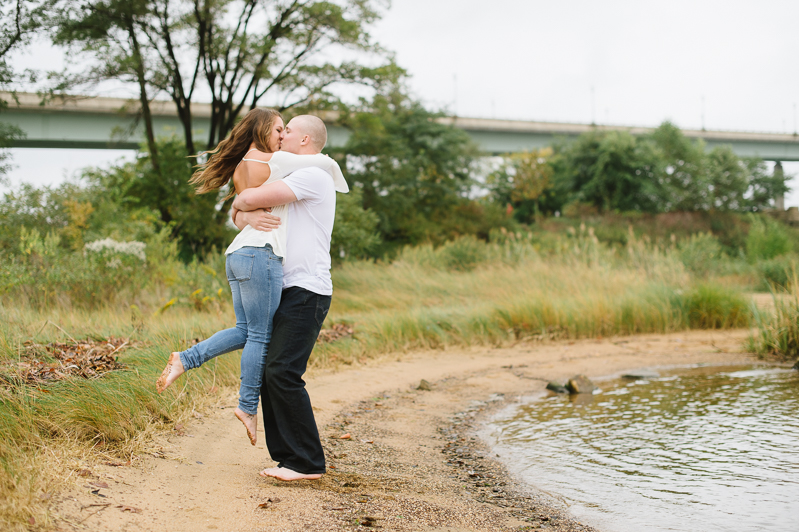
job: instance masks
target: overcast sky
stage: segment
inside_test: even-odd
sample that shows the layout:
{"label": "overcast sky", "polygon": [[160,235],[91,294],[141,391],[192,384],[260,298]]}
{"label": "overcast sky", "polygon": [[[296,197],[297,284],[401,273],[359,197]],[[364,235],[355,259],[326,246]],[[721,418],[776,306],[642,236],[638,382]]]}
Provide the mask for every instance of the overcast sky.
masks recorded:
{"label": "overcast sky", "polygon": [[[784,0],[673,0],[656,2],[643,0],[569,0],[558,2],[531,0],[396,0],[372,32],[375,40],[396,53],[397,62],[409,71],[411,91],[431,108],[448,110],[462,116],[652,126],[669,119],[680,127],[793,133],[797,127],[799,96],[799,2]],[[126,153],[105,151],[14,150],[16,169],[11,172],[12,181],[57,181],[87,164],[103,164]],[[786,172],[799,175],[799,163],[786,163]],[[799,206],[799,192],[794,192],[786,203]],[[48,54],[28,55],[26,61],[39,61]]]}

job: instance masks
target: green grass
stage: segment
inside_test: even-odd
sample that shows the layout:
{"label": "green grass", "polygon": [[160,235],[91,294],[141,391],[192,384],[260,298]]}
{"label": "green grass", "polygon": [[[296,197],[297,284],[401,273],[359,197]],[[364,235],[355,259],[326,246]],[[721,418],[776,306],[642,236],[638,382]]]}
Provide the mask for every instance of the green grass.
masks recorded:
{"label": "green grass", "polygon": [[184,311],[165,316],[151,317],[145,331],[136,331],[129,325],[127,310],[115,308],[92,311],[53,309],[46,314],[0,307],[3,318],[0,328],[0,361],[13,364],[21,354],[18,348],[23,341],[33,338],[40,343],[69,340],[60,329],[46,324],[48,319],[75,338],[133,335],[132,339],[140,342],[139,347],[120,351],[120,359],[128,368],[110,373],[96,379],[73,378],[40,387],[18,383],[0,388],[0,497],[0,530],[26,530],[31,519],[40,524],[49,522],[45,502],[40,496],[54,489],[52,469],[63,477],[71,465],[70,455],[93,448],[127,460],[141,450],[141,435],[165,429],[188,415],[198,402],[204,401],[212,387],[233,386],[238,380],[238,358],[221,357],[197,371],[192,371],[176,386],[159,396],[153,386],[170,351],[184,348],[197,332],[219,328],[228,315]]}
{"label": "green grass", "polygon": [[761,355],[777,356],[785,360],[799,361],[799,279],[794,269],[790,281],[791,291],[787,294],[772,293],[775,308],[755,311],[753,321],[757,328],[755,333],[749,338],[748,349]]}
{"label": "green grass", "polygon": [[[310,367],[325,368],[409,349],[511,344],[520,341],[601,337],[639,333],[663,333],[694,328],[747,327],[752,311],[737,289],[705,275],[699,278],[686,268],[675,250],[632,238],[624,249],[601,244],[589,229],[565,237],[542,243],[531,236],[508,234],[489,245],[469,238],[435,249],[427,245],[403,251],[393,263],[355,262],[333,270],[335,293],[327,324],[346,323],[354,327],[355,336],[316,347]],[[52,305],[39,311],[7,299],[0,309],[0,363],[11,370],[24,354],[24,341],[46,342],[115,336],[133,339],[136,346],[120,351],[120,360],[127,368],[92,380],[70,379],[38,388],[17,382],[0,388],[0,529],[25,530],[31,517],[39,524],[48,522],[46,504],[38,496],[59,487],[52,482],[70,468],[76,454],[98,451],[128,458],[141,451],[148,434],[171,427],[209,397],[214,387],[234,387],[238,382],[238,355],[222,356],[199,370],[191,371],[162,395],[155,393],[154,384],[170,351],[185,349],[193,338],[204,338],[234,322],[230,304],[194,305],[190,300],[164,309],[164,290],[137,296],[133,307],[120,302],[97,308]]]}

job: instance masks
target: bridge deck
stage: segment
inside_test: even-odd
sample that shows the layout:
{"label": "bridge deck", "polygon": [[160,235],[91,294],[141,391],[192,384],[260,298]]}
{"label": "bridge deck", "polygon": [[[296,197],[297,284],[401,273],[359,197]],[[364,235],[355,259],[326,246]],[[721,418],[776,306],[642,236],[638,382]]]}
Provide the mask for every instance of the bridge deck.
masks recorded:
{"label": "bridge deck", "polygon": [[[43,106],[36,94],[18,93],[15,100],[10,94],[0,92],[0,98],[10,103],[8,109],[0,115],[0,120],[17,126],[26,133],[26,138],[15,142],[14,147],[82,148],[138,148],[143,138],[143,128],[137,116],[139,108],[136,101],[115,98],[79,97],[57,98]],[[571,138],[594,129],[624,131],[637,135],[651,132],[654,128],[487,119],[458,117],[446,117],[440,121],[465,130],[484,151],[491,153],[504,153],[544,147],[561,138]],[[799,136],[791,134],[699,130],[682,130],[690,138],[703,139],[708,146],[729,145],[739,156],[755,156],[768,160],[799,161]],[[179,134],[182,129],[172,102],[156,101],[151,104],[157,135]],[[208,129],[211,110],[209,104],[193,104],[194,130],[198,139],[204,139]],[[350,133],[344,128],[335,124],[336,114],[329,113],[321,116],[328,124],[330,146],[343,146]]]}

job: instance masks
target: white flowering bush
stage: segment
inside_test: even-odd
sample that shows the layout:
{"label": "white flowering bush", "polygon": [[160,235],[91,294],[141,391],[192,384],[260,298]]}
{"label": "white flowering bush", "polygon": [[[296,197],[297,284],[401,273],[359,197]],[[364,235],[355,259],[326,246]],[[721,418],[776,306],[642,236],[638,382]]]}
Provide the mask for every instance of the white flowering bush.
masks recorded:
{"label": "white flowering bush", "polygon": [[62,302],[91,307],[114,301],[121,295],[134,297],[144,289],[149,279],[149,269],[145,252],[146,244],[138,241],[120,242],[107,238],[86,244],[82,251],[73,251],[60,245],[60,238],[53,231],[43,236],[38,231],[22,229],[18,253],[3,253],[0,271],[0,294],[11,293],[23,296],[31,305],[40,306]]}
{"label": "white flowering bush", "polygon": [[179,260],[177,243],[171,239],[168,227],[145,241],[121,241],[110,238],[97,239],[76,249],[68,247],[55,231],[42,235],[39,231],[22,227],[16,250],[0,250],[0,301],[22,302],[39,308],[54,304],[60,304],[91,308],[122,301],[157,302],[160,306],[165,298],[180,306],[192,307],[201,310],[219,309],[230,302],[230,294],[225,273],[225,256],[221,253],[210,254],[205,260],[194,259],[189,264]]}
{"label": "white flowering bush", "polygon": [[84,249],[88,252],[99,253],[99,254],[111,252],[126,255],[131,255],[137,258],[143,262],[147,260],[145,252],[146,243],[135,241],[123,242],[119,242],[110,238],[105,239],[95,241],[85,245]]}

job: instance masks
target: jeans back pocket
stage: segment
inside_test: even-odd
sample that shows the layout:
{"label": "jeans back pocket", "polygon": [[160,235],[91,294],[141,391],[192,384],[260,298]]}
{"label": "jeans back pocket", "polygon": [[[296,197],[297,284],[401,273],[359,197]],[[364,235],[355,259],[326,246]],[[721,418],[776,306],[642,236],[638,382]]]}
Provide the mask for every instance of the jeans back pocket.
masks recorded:
{"label": "jeans back pocket", "polygon": [[227,256],[229,269],[229,273],[233,278],[228,280],[245,281],[251,279],[255,257],[256,256],[250,254],[237,251]]}

